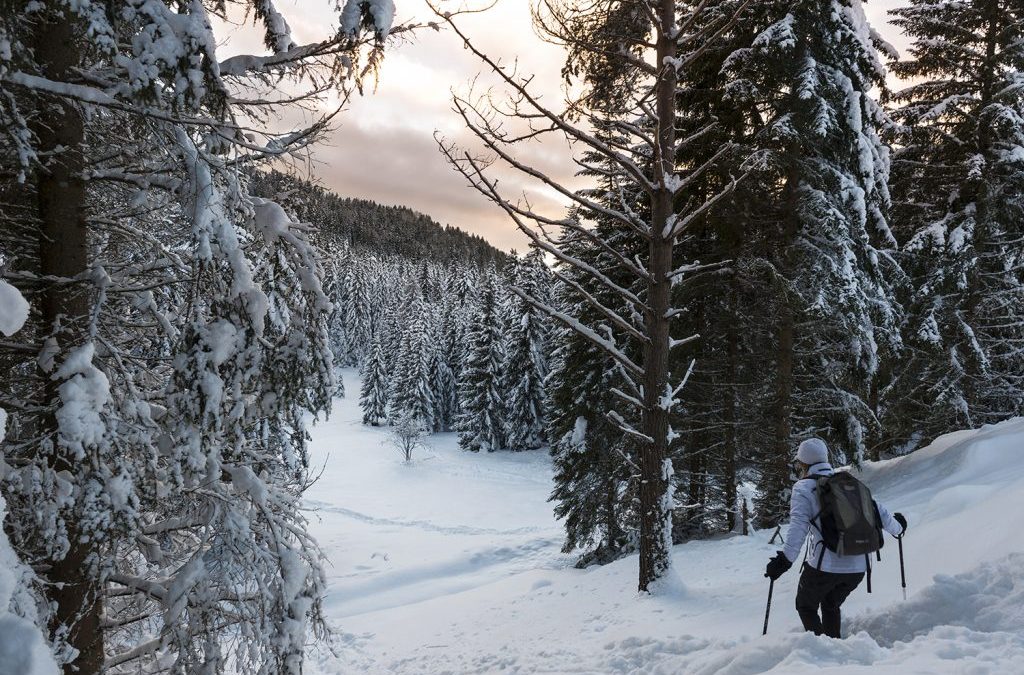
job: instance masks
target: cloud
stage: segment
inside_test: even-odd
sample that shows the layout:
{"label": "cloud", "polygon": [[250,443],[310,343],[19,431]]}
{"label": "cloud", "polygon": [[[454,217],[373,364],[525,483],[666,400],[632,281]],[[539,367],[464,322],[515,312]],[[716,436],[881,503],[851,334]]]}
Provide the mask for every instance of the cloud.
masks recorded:
{"label": "cloud", "polygon": [[[401,204],[430,215],[437,220],[485,237],[498,247],[524,249],[528,240],[499,208],[469,187],[465,178],[450,167],[431,136],[418,129],[399,125],[364,124],[362,117],[350,114],[331,138],[331,146],[319,149],[315,157],[319,163],[312,170],[325,186],[345,196],[354,196],[388,204]],[[519,175],[512,169],[496,166],[492,174],[498,178],[505,194],[513,198],[523,195],[546,214],[557,217],[564,213],[564,203],[534,182]],[[521,153],[528,161],[567,181],[572,181],[570,165],[541,144]],[[445,138],[463,146],[472,145],[468,132],[459,130]]]}
{"label": "cloud", "polygon": [[[461,147],[480,148],[451,107],[452,89],[465,93],[474,74],[486,69],[451,31],[426,30],[387,53],[376,90],[351,102],[329,144],[315,154],[319,163],[313,170],[323,184],[342,195],[365,198],[388,204],[402,204],[423,212],[440,221],[480,235],[502,248],[524,249],[528,240],[501,210],[467,185],[466,180],[448,165],[433,139],[435,130]],[[480,46],[508,64],[516,60],[525,72],[537,72],[536,89],[549,101],[560,100],[560,71],[550,65],[560,63],[560,49],[540,41],[532,31],[528,2],[503,2],[487,13],[466,18],[466,29]],[[574,184],[575,166],[564,140],[553,137],[550,141],[526,143],[516,149],[517,156],[563,183]],[[565,211],[565,199],[509,168],[495,165],[493,172],[507,197],[524,197],[546,215],[560,217]],[[493,79],[482,78],[483,85],[496,85]],[[421,10],[415,19],[427,18]]]}

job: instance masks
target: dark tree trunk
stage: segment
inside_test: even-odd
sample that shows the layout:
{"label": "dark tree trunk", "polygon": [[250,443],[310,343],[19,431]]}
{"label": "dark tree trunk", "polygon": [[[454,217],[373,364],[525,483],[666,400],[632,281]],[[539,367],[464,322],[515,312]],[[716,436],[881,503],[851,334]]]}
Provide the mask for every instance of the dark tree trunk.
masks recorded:
{"label": "dark tree trunk", "polygon": [[[643,413],[640,430],[652,440],[642,444],[640,451],[640,557],[639,590],[644,591],[670,569],[671,505],[666,497],[670,488],[666,473],[668,442],[669,411],[662,398],[667,395],[670,345],[669,318],[674,240],[665,237],[667,224],[671,222],[674,210],[672,191],[663,184],[652,196],[652,223],[649,247],[651,279],[648,284],[645,330],[648,340],[643,347]],[[676,54],[676,43],[670,33],[675,24],[675,4],[673,0],[662,0],[658,11],[661,29],[657,44],[657,62],[661,68],[655,94],[658,121],[655,176],[674,174],[676,105],[675,96],[677,78],[673,64]]]}
{"label": "dark tree trunk", "polygon": [[[880,394],[879,390],[882,383],[888,381],[887,369],[884,366],[871,377],[868,383],[868,404],[875,419],[881,421],[884,417],[881,412],[880,407]],[[889,440],[886,430],[883,426],[879,425],[878,436],[873,438],[868,449],[868,460],[877,462],[880,458],[882,447]]]}
{"label": "dark tree trunk", "polygon": [[[84,121],[81,109],[73,102],[38,95],[33,130],[38,138],[40,154],[46,159],[36,178],[36,191],[38,203],[40,271],[44,277],[75,278],[88,269],[88,240],[85,213],[84,152]],[[78,651],[78,657],[64,668],[66,674],[87,675],[100,672],[104,658],[104,645],[100,626],[102,590],[95,572],[94,551],[74,522],[68,522],[70,548],[62,559],[51,561],[46,576],[49,598],[55,605],[53,628],[67,628],[69,644]],[[54,336],[63,355],[81,343],[91,307],[90,296],[83,284],[52,282],[43,290],[40,307],[44,333]],[[34,49],[45,76],[56,81],[68,80],[81,57],[74,23],[65,18],[49,15],[39,21],[34,36]],[[56,439],[57,421],[52,412],[44,423],[53,446],[51,464],[54,470],[77,473],[82,464],[60,447]],[[60,405],[58,385],[47,373],[43,373],[45,406],[53,412]]]}
{"label": "dark tree trunk", "polygon": [[605,479],[604,496],[605,548],[613,554],[617,554],[622,548],[624,534],[620,523],[618,482],[615,473],[615,463],[608,450],[608,455],[606,458],[604,472]]}
{"label": "dark tree trunk", "polygon": [[[733,316],[729,321],[726,334],[727,368],[726,374],[727,384],[723,389],[724,397],[723,422],[725,426],[723,468],[723,476],[724,490],[723,501],[725,505],[728,531],[734,531],[736,524],[737,494],[737,394],[739,383],[739,335],[737,329],[738,311],[734,311]],[[738,310],[738,304],[735,299],[735,293],[732,293],[730,299],[731,309]]]}
{"label": "dark tree trunk", "polygon": [[[794,317],[787,290],[784,288],[780,304],[777,333],[776,378],[776,423],[769,469],[773,479],[769,487],[777,492],[771,496],[773,502],[777,502],[776,495],[782,491],[788,473],[787,466],[791,454],[793,373],[794,367]],[[772,521],[766,524],[777,524],[784,515],[785,505],[781,503],[774,503],[769,517]]]}
{"label": "dark tree trunk", "polygon": [[791,167],[783,194],[781,218],[780,240],[773,243],[773,255],[781,274],[772,281],[776,297],[774,399],[775,428],[768,454],[762,465],[762,484],[763,496],[759,499],[757,521],[760,528],[772,527],[781,522],[789,512],[784,499],[789,477],[788,467],[792,453],[792,426],[794,389],[796,298],[791,287],[794,276],[794,265],[791,247],[799,229],[797,185],[799,181]]}

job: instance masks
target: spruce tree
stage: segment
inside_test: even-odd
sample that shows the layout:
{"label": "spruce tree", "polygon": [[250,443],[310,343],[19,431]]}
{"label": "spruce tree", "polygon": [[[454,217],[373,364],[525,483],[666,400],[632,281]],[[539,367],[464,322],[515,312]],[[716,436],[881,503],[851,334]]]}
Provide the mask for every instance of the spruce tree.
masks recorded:
{"label": "spruce tree", "polygon": [[910,310],[904,332],[907,349],[883,398],[890,441],[897,448],[911,448],[947,431],[993,423],[1021,413],[1024,402],[1024,360],[1019,347],[1024,341],[1024,280],[1020,242],[1024,236],[1024,159],[1018,149],[1024,144],[1024,105],[1019,84],[1024,63],[1024,3],[999,0],[971,0],[957,3],[911,0],[910,5],[893,11],[894,22],[913,40],[908,60],[893,62],[893,73],[912,83],[891,97],[899,106],[892,114],[901,125],[896,140],[900,147],[894,158],[893,190],[904,262],[913,280],[906,300]]}
{"label": "spruce tree", "polygon": [[750,205],[758,215],[756,238],[771,272],[763,301],[773,309],[771,348],[774,355],[771,371],[774,437],[759,458],[761,490],[758,517],[760,525],[772,525],[785,515],[789,462],[796,440],[809,434],[825,438],[838,461],[858,462],[879,430],[873,397],[883,355],[899,349],[897,330],[902,310],[892,302],[894,284],[900,273],[892,254],[896,244],[888,225],[888,150],[877,135],[885,117],[869,90],[883,83],[884,71],[859,0],[815,0],[796,3],[776,1],[754,3],[744,21],[757,32],[748,46],[733,52],[724,64],[729,100],[745,114],[751,129],[746,143],[758,160],[757,171],[747,179],[746,193],[758,200]]}
{"label": "spruce tree", "polygon": [[410,284],[413,299],[403,313],[405,324],[400,340],[398,354],[393,368],[389,406],[389,418],[392,422],[405,413],[412,415],[426,429],[433,430],[435,418],[433,394],[431,390],[431,368],[435,346],[430,337],[429,325],[431,321],[430,311],[420,289]]}
{"label": "spruce tree", "polygon": [[368,350],[368,356],[364,364],[360,400],[360,405],[363,412],[363,424],[379,426],[387,419],[388,405],[389,377],[384,349],[379,335],[375,333]]}
{"label": "spruce tree", "polygon": [[430,377],[431,387],[434,404],[434,431],[445,432],[453,428],[458,410],[457,380],[451,364],[461,355],[460,343],[461,332],[456,324],[455,306],[445,293],[440,299],[442,307],[433,313],[430,343],[436,347],[431,350]]}
{"label": "spruce tree", "polygon": [[[504,323],[507,328],[503,352],[502,387],[506,402],[504,417],[509,448],[513,450],[530,450],[544,445],[544,408],[545,402],[544,383],[548,370],[548,331],[549,317],[515,293],[510,293],[503,309],[506,315]],[[514,261],[511,284],[529,297],[550,303],[548,272],[540,252],[535,250],[521,260]]]}
{"label": "spruce tree", "polygon": [[371,319],[370,292],[367,270],[361,260],[358,259],[348,266],[344,280],[345,295],[343,296],[341,308],[341,319],[343,323],[345,340],[343,362],[349,366],[362,366],[366,353],[371,341],[372,323]]}
{"label": "spruce tree", "polygon": [[[564,520],[565,535],[562,552],[582,551],[576,566],[607,563],[636,550],[638,540],[636,518],[636,447],[606,416],[616,403],[612,390],[625,386],[611,358],[590,342],[564,326],[558,326],[551,333],[551,370],[545,385],[548,404],[546,433],[550,441],[555,483],[551,496],[556,516]],[[570,287],[564,283],[556,285],[554,296],[559,308],[587,325],[600,325],[597,313]],[[569,235],[562,245],[572,256],[606,267],[610,263],[592,243],[578,235]],[[569,268],[559,272],[593,293],[602,294],[605,301],[612,301],[610,294],[584,275]]]}
{"label": "spruce tree", "polygon": [[459,385],[460,411],[457,423],[460,445],[463,449],[475,452],[482,450],[489,452],[504,448],[506,444],[502,414],[504,406],[500,385],[502,358],[502,343],[499,312],[499,280],[496,272],[492,268],[484,274],[467,331],[466,359],[461,370]]}
{"label": "spruce tree", "polygon": [[[343,308],[348,300],[348,294],[345,288],[344,280],[345,270],[353,264],[351,253],[345,246],[331,246],[326,249],[324,292],[333,304],[327,320],[330,345],[333,357],[332,362],[336,370],[348,365],[347,352],[349,342],[345,325]],[[334,397],[343,398],[345,394],[343,378],[337,376]]]}

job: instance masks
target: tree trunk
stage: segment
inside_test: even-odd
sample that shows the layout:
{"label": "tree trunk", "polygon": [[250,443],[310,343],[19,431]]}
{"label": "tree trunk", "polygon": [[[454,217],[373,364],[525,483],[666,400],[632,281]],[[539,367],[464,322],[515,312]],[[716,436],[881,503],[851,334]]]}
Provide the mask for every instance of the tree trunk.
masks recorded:
{"label": "tree trunk", "polygon": [[[38,173],[36,183],[39,230],[38,243],[42,277],[74,278],[87,270],[88,258],[83,145],[85,135],[83,113],[75,103],[38,95],[34,126],[45,165]],[[105,658],[101,627],[101,587],[95,571],[92,545],[83,541],[75,522],[68,522],[69,551],[61,560],[51,560],[46,576],[49,599],[55,604],[53,629],[67,629],[67,642],[78,651],[78,656],[64,668],[66,674],[87,675],[100,672]],[[51,283],[43,290],[41,308],[44,333],[54,336],[63,355],[81,343],[91,307],[89,293],[81,284]],[[33,36],[35,53],[46,77],[58,81],[68,80],[81,57],[74,23],[63,17],[48,15],[40,21]],[[57,443],[57,419],[52,411],[44,423],[53,444],[51,465],[54,470],[78,473],[82,465]],[[47,373],[42,373],[46,409],[54,411],[60,406],[58,383]]]}
{"label": "tree trunk", "polygon": [[[726,374],[727,384],[724,388],[724,399],[723,422],[725,427],[723,467],[724,496],[723,500],[726,509],[727,529],[731,533],[736,526],[737,490],[737,424],[736,403],[739,375],[739,337],[737,329],[738,311],[736,311],[728,322],[726,331],[727,369]],[[735,299],[735,293],[730,293],[731,308],[735,310],[739,307]],[[732,283],[735,285],[735,276]]]}
{"label": "tree trunk", "polygon": [[879,421],[879,427],[877,437],[873,438],[868,448],[868,460],[873,461],[879,461],[882,447],[888,440],[888,435],[885,428],[882,424],[884,418],[880,409],[880,394],[879,390],[882,382],[888,382],[887,369],[883,366],[872,375],[868,383],[868,404],[873,414],[875,419]]}
{"label": "tree trunk", "polygon": [[673,254],[673,240],[664,237],[674,210],[672,193],[661,178],[673,174],[676,144],[674,123],[676,117],[675,94],[677,79],[673,63],[677,52],[673,31],[675,27],[675,4],[673,0],[662,0],[659,9],[660,24],[657,45],[657,62],[661,68],[655,92],[658,122],[655,176],[661,187],[652,194],[652,223],[649,247],[650,264],[645,325],[647,340],[643,350],[643,412],[640,430],[652,440],[642,444],[640,451],[640,556],[639,591],[646,592],[651,584],[666,574],[671,565],[671,471],[667,463],[669,414],[667,402],[669,381],[668,375],[670,346],[669,319]]}
{"label": "tree trunk", "polygon": [[614,555],[621,551],[624,538],[624,534],[620,523],[619,504],[619,494],[617,478],[615,474],[616,463],[610,450],[606,450],[603,472],[605,478],[603,511],[605,531],[605,548]]}
{"label": "tree trunk", "polygon": [[777,525],[788,515],[788,506],[782,498],[788,485],[789,473],[788,468],[792,452],[791,447],[795,356],[795,323],[794,294],[790,286],[795,277],[792,247],[800,226],[798,212],[798,179],[792,166],[787,176],[783,202],[781,241],[776,242],[774,255],[782,275],[774,281],[777,303],[775,378],[775,430],[762,478],[765,495],[760,501],[758,523],[761,528]]}
{"label": "tree trunk", "polygon": [[[771,483],[770,489],[782,491],[788,473],[787,468],[792,451],[790,446],[792,430],[792,400],[794,357],[794,318],[788,295],[788,289],[782,288],[777,337],[778,348],[776,362],[776,427],[769,469],[774,479]],[[776,524],[785,516],[785,504],[779,503],[772,494],[772,506],[768,524]]]}

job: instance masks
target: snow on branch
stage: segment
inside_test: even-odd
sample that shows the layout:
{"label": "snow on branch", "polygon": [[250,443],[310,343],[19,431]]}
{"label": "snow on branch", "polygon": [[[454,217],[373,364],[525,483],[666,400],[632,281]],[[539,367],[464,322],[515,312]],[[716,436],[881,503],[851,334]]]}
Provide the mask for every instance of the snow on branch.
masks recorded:
{"label": "snow on branch", "polygon": [[614,425],[624,433],[639,439],[647,443],[653,443],[652,437],[639,431],[625,421],[619,413],[613,410],[606,413],[606,418],[610,420]]}
{"label": "snow on branch", "polygon": [[545,303],[539,301],[526,294],[520,289],[513,287],[512,292],[534,307],[562,323],[589,341],[609,355],[628,371],[635,375],[642,375],[644,371],[617,346],[609,340],[602,337],[589,327],[583,324],[575,318]]}

